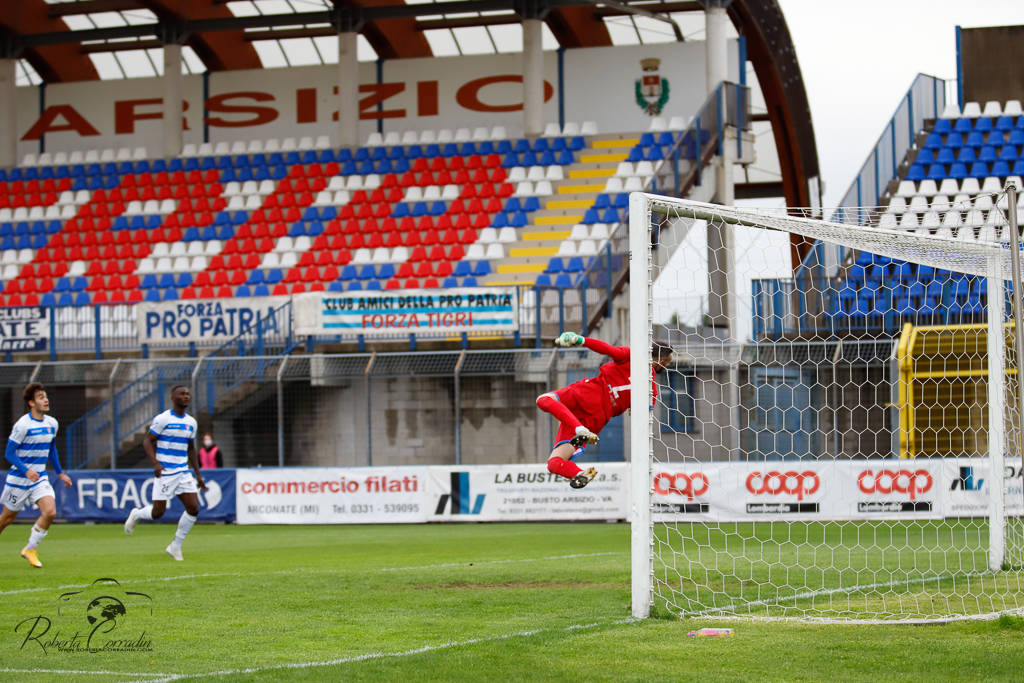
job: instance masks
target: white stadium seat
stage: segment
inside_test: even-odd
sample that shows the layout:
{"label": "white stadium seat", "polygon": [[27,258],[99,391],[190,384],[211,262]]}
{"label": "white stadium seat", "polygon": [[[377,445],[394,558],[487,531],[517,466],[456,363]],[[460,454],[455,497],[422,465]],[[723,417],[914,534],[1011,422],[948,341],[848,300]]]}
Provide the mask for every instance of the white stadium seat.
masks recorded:
{"label": "white stadium seat", "polygon": [[981,105],[977,102],[966,102],[960,116],[966,118],[977,118],[981,116]]}
{"label": "white stadium seat", "polygon": [[1002,115],[1002,103],[998,101],[993,101],[986,101],[982,113],[983,116],[988,117],[997,117]]}
{"label": "white stadium seat", "polygon": [[560,126],[556,123],[547,123],[544,129],[543,137],[558,137],[560,134]]}
{"label": "white stadium seat", "polygon": [[1024,111],[1022,111],[1021,100],[1012,99],[1007,101],[1003,109],[1003,115],[1008,116],[1017,116],[1024,115]]}

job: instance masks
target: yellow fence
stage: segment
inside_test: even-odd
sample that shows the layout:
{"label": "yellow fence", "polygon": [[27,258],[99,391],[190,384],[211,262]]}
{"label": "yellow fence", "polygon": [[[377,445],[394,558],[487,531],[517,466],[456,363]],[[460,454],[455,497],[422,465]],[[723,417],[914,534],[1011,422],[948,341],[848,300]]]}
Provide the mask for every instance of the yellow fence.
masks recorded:
{"label": "yellow fence", "polygon": [[[917,326],[908,323],[903,328],[897,349],[899,372],[897,403],[899,411],[899,451],[902,458],[976,456],[987,454],[988,438],[987,326],[983,324],[969,325]],[[1005,324],[1007,359],[1014,358],[1013,323]],[[1016,371],[1013,363],[1007,361],[1007,397],[1013,396]],[[1007,414],[1007,425],[1013,424]]]}

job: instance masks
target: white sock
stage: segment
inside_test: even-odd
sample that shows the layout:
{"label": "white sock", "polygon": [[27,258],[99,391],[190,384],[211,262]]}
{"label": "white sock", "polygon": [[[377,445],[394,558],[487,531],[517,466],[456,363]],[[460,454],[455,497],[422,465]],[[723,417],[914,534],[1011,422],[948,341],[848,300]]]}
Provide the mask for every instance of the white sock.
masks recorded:
{"label": "white sock", "polygon": [[26,547],[27,550],[35,549],[41,541],[47,534],[48,530],[41,529],[34,524],[30,533],[30,537]]}
{"label": "white sock", "polygon": [[143,520],[152,521],[152,505],[148,505],[141,508],[134,509],[139,520]]}
{"label": "white sock", "polygon": [[197,517],[191,515],[184,511],[179,520],[177,530],[172,545],[178,547],[180,547],[196,521]]}

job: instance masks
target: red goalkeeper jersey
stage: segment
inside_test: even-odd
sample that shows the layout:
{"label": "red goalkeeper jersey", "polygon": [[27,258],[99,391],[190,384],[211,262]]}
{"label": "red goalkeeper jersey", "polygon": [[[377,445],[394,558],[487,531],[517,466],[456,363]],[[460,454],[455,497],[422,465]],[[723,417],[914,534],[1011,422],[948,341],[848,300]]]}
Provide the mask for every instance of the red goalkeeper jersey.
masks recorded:
{"label": "red goalkeeper jersey", "polygon": [[[589,412],[602,413],[609,419],[622,414],[630,408],[631,397],[630,384],[630,347],[616,347],[597,339],[586,338],[584,344],[586,348],[610,357],[611,361],[602,365],[598,375],[575,383],[565,388],[576,394],[576,403],[587,407]],[[653,380],[652,372],[652,385],[653,395],[657,397],[657,385]]]}

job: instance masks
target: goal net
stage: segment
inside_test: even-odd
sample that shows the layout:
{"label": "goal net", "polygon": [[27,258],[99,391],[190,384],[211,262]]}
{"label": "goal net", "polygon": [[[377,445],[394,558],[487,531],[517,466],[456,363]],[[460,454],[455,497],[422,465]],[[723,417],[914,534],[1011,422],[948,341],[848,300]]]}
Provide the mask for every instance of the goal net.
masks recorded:
{"label": "goal net", "polygon": [[[634,365],[630,424],[633,614],[691,617],[747,617],[902,622],[979,618],[1024,610],[1024,541],[1020,422],[1007,196],[964,199],[941,212],[912,218],[885,214],[885,209],[848,211],[829,221],[774,211],[723,207],[634,192],[630,206],[630,343]],[[651,343],[671,345],[673,359],[651,384]]]}

